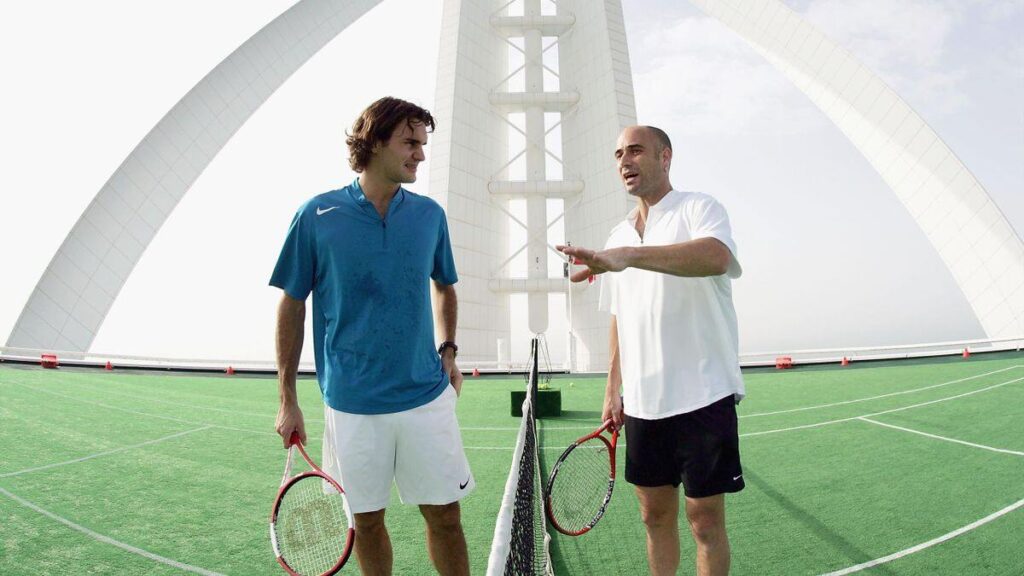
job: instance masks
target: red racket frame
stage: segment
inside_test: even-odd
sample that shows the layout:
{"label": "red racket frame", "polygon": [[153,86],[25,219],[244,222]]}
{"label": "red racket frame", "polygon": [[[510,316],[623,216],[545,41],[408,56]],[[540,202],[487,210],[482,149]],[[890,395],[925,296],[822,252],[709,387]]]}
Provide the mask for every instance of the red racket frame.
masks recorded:
{"label": "red racket frame", "polygon": [[[610,501],[614,488],[616,473],[616,449],[619,429],[613,426],[613,422],[610,418],[599,428],[593,432],[574,441],[559,457],[552,469],[545,489],[545,504],[547,518],[559,533],[571,536],[578,536],[590,531],[603,516]],[[560,525],[552,513],[551,498],[551,490],[561,465],[579,445],[596,438],[603,442],[608,448],[610,468],[607,493],[596,515],[580,531],[573,531],[565,529]],[[612,436],[610,441],[602,434],[606,431],[612,429]]]}
{"label": "red racket frame", "polygon": [[[344,497],[344,491],[339,483],[325,473],[308,455],[301,443],[297,432],[293,432],[290,438],[289,452],[286,463],[283,483],[278,492],[274,502],[270,518],[270,531],[271,541],[277,562],[292,576],[314,576],[300,574],[290,567],[280,553],[275,534],[274,527],[283,497],[293,485],[302,479],[315,476],[327,482]],[[354,544],[355,534],[353,519],[350,514],[345,547],[337,563],[319,576],[329,576],[337,573],[349,560]],[[314,470],[289,478],[291,470],[294,452],[296,446],[304,459]]]}

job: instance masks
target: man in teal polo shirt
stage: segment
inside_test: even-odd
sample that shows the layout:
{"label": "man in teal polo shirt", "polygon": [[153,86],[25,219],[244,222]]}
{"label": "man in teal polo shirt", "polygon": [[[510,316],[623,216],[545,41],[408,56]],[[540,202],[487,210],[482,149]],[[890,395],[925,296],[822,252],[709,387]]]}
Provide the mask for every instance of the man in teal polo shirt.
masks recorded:
{"label": "man in teal polo shirt", "polygon": [[[434,120],[428,111],[400,99],[382,98],[366,109],[355,123],[347,140],[352,168],[361,175],[348,186],[311,198],[295,214],[270,283],[284,291],[278,310],[277,338],[280,402],[276,431],[286,440],[296,431],[305,443],[304,419],[297,402],[295,382],[303,338],[306,298],[313,293],[312,315],[316,371],[325,406],[324,465],[344,486],[355,520],[357,557],[363,574],[391,574],[393,549],[383,520],[393,480],[404,503],[418,505],[427,523],[427,546],[435,568],[442,574],[468,574],[468,559],[458,503],[476,486],[464,454],[454,406],[463,380],[455,362],[456,274],[444,211],[436,202],[400,187],[414,181]],[[441,348],[435,349],[430,284],[437,295]]]}

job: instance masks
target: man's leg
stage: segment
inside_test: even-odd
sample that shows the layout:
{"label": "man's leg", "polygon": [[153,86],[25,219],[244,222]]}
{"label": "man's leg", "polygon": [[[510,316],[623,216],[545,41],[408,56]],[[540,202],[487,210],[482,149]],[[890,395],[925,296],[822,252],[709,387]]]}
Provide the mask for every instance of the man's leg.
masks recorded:
{"label": "man's leg", "polygon": [[439,574],[446,576],[469,576],[467,546],[460,519],[460,506],[458,502],[445,505],[419,505],[420,510],[426,522],[427,544],[430,557]]}
{"label": "man's leg", "polygon": [[361,572],[364,576],[390,576],[392,572],[393,559],[391,542],[384,521],[385,509],[366,513],[358,513],[354,514],[356,535],[355,542],[355,549]]}
{"label": "man's leg", "polygon": [[426,522],[427,549],[432,562],[438,573],[443,575],[464,576],[469,574],[467,546],[461,523],[460,500],[468,495],[476,486],[463,450],[460,431],[455,413],[456,393],[450,385],[436,399],[424,405],[401,413],[395,479],[400,497],[405,504],[417,504]]}
{"label": "man's leg", "polygon": [[726,531],[725,516],[725,498],[723,493],[703,498],[686,498],[685,509],[690,528],[697,547],[697,575],[702,576],[724,576],[729,573],[730,563],[730,547]]}
{"label": "man's leg", "polygon": [[679,537],[678,524],[679,492],[678,487],[670,486],[648,487],[636,486],[643,521],[646,527],[647,537],[648,562],[652,576],[673,576],[679,564]]}

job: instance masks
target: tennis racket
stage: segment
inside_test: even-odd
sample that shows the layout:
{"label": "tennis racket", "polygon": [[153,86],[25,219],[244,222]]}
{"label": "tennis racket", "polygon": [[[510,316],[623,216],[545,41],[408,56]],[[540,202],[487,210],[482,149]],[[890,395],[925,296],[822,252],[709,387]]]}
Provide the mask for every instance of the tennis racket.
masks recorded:
{"label": "tennis racket", "polygon": [[[591,530],[604,514],[613,492],[616,466],[615,458],[618,430],[609,419],[596,431],[573,442],[560,456],[552,468],[547,484],[545,497],[547,516],[553,526],[561,533],[572,536],[579,536]],[[610,439],[603,434],[610,429],[611,435]]]}
{"label": "tennis racket", "polygon": [[[353,519],[342,488],[336,481],[324,473],[310,458],[301,444],[297,431],[292,433],[282,484],[275,499],[270,519],[270,539],[277,561],[290,575],[297,576],[332,575],[341,569],[350,557],[355,536]],[[312,470],[292,476],[292,466],[296,447]]]}

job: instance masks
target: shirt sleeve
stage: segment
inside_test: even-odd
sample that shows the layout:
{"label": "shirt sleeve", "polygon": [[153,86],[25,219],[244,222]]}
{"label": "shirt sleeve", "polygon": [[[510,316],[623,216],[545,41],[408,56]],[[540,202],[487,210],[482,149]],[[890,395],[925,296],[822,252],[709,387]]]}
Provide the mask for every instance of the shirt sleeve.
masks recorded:
{"label": "shirt sleeve", "polygon": [[452,285],[457,284],[458,280],[449,234],[446,217],[442,210],[440,219],[438,239],[435,250],[433,268],[431,274],[431,278],[438,283],[442,285]]}
{"label": "shirt sleeve", "polygon": [[304,205],[296,214],[290,226],[269,284],[282,289],[291,297],[297,300],[306,300],[313,287],[316,267],[315,238],[311,213]]}
{"label": "shirt sleeve", "polygon": [[616,281],[616,273],[608,273],[598,275],[600,284],[598,308],[599,311],[606,311],[613,315],[618,316],[618,303]]}
{"label": "shirt sleeve", "polygon": [[695,240],[702,238],[714,238],[722,242],[729,250],[731,255],[730,262],[726,273],[729,278],[739,278],[742,274],[742,268],[739,262],[735,243],[732,238],[731,226],[727,212],[724,206],[709,196],[705,196],[703,201],[696,211],[695,217],[691,222],[690,238]]}
{"label": "shirt sleeve", "polygon": [[[614,316],[618,316],[618,291],[616,285],[619,273],[609,272],[595,276],[600,285],[599,290],[598,310],[608,312]],[[605,250],[616,247],[614,239],[616,234],[617,227],[611,233],[605,243],[604,248]]]}

